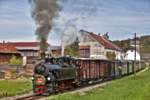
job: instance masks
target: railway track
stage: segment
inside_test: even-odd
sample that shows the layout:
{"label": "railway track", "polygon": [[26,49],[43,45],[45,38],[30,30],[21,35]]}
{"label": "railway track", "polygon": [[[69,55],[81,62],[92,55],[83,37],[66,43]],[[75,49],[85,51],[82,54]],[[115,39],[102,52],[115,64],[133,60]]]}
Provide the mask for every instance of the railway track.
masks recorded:
{"label": "railway track", "polygon": [[[98,87],[102,86],[106,84],[105,82],[97,82],[99,83],[90,84],[76,88],[69,90],[62,91],[64,92],[62,93],[68,92],[72,93],[76,93],[80,91],[87,91],[92,89]],[[13,99],[14,100],[38,100],[42,99],[45,100],[42,98],[46,98],[46,97],[51,95],[43,96],[34,95],[33,94],[31,95],[20,97]],[[52,93],[51,96],[54,95],[56,95],[62,92],[58,92],[56,93]]]}
{"label": "railway track", "polygon": [[42,96],[30,95],[28,96],[26,96],[14,99],[15,100],[39,100],[44,97]]}

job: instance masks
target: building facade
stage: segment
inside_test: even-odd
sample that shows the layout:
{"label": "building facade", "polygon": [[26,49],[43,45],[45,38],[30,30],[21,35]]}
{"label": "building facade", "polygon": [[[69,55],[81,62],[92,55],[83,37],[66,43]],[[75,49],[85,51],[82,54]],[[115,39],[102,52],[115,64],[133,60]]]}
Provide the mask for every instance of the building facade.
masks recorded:
{"label": "building facade", "polygon": [[[125,53],[125,60],[137,60],[137,61],[140,61],[141,59],[140,53],[137,51],[135,52],[135,50],[129,50]],[[136,53],[136,54],[135,54]]]}
{"label": "building facade", "polygon": [[116,60],[120,60],[123,59],[123,53],[121,48],[114,44],[110,41],[103,37],[104,36],[97,35],[93,33],[81,30],[83,31],[79,32],[80,33],[84,35],[85,36],[81,36],[84,38],[83,41],[80,41],[79,46],[79,53],[80,57],[84,58],[88,58],[103,59],[108,59],[107,54],[108,52],[112,52],[115,53],[116,56],[115,57]]}
{"label": "building facade", "polygon": [[18,49],[14,48],[16,47],[9,43],[0,43],[0,65],[4,64],[8,64],[9,62],[12,57],[12,56],[21,57],[21,53],[16,50]]}
{"label": "building facade", "polygon": [[40,45],[39,47],[40,43],[38,42],[12,42],[9,44],[11,44],[16,47],[16,48],[21,54],[21,55],[23,58],[24,65],[29,64],[31,64],[35,62],[39,54]]}

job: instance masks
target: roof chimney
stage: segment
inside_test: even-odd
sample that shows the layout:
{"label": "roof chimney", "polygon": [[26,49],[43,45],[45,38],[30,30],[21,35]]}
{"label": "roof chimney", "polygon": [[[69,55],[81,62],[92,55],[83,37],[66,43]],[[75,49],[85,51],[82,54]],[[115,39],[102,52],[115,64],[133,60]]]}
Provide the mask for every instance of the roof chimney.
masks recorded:
{"label": "roof chimney", "polygon": [[5,44],[5,41],[3,39],[3,44]]}

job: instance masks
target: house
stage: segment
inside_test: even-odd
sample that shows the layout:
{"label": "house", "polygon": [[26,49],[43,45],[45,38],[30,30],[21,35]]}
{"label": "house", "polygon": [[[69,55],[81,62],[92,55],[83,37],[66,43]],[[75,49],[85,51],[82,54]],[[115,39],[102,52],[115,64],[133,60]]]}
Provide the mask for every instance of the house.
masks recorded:
{"label": "house", "polygon": [[[13,45],[14,45],[21,54],[23,56],[24,62],[28,63],[26,64],[31,64],[36,61],[36,60],[39,56],[40,50],[40,42],[9,42]],[[52,56],[56,56],[56,57],[61,55],[61,47],[59,46],[52,46],[48,44],[49,45],[48,48],[49,53],[51,50]]]}
{"label": "house", "polygon": [[[138,39],[137,38],[135,42],[135,38],[134,40],[131,40],[130,43],[130,49],[126,51],[125,56],[125,60],[136,60],[140,61],[141,60],[140,49],[140,40]],[[136,46],[136,50],[135,52],[135,48]],[[136,43],[136,44],[135,45],[135,43]],[[135,57],[136,57],[136,58],[135,59]]]}
{"label": "house", "polygon": [[110,53],[115,53],[116,57],[115,55],[115,59],[119,60],[123,59],[123,54],[122,49],[107,39],[102,36],[94,34],[95,33],[85,31],[83,30],[82,30],[79,32],[80,36],[81,38],[82,36],[82,40],[80,40],[79,47],[79,53],[80,57],[87,58],[91,58],[104,59],[108,59],[107,54],[107,53],[112,52]]}
{"label": "house", "polygon": [[[133,50],[128,50],[125,55],[125,60],[135,60],[135,50],[131,49]],[[139,61],[141,60],[140,54],[137,50],[136,52],[136,60]]]}
{"label": "house", "polygon": [[38,42],[10,42],[10,44],[14,46],[15,48],[16,46],[16,49],[20,52],[22,57],[23,57],[24,65],[27,63],[28,64],[30,64],[34,62],[38,56],[39,51],[40,47],[39,45],[41,44]]}
{"label": "house", "polygon": [[19,53],[13,44],[12,46],[12,44],[3,42],[4,43],[0,43],[0,64],[8,64],[13,55],[17,57],[21,57],[20,51]]}

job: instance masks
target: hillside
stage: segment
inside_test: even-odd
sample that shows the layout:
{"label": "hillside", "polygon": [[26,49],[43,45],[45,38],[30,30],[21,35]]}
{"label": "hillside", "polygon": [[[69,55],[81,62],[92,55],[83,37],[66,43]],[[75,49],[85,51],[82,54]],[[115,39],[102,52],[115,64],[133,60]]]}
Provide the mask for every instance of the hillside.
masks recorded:
{"label": "hillside", "polygon": [[150,53],[150,35],[148,36],[143,36],[140,38],[141,44],[140,45],[140,49],[142,53]]}
{"label": "hillside", "polygon": [[[140,52],[143,53],[150,53],[150,35],[145,35],[147,36],[143,36],[136,38],[140,40]],[[113,42],[117,45],[123,48],[125,51],[131,48],[130,45],[130,41],[134,39],[128,39],[119,41],[118,40],[114,41]]]}

